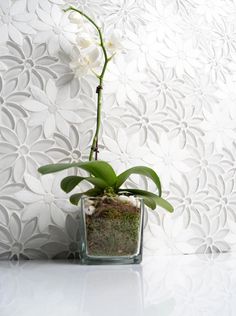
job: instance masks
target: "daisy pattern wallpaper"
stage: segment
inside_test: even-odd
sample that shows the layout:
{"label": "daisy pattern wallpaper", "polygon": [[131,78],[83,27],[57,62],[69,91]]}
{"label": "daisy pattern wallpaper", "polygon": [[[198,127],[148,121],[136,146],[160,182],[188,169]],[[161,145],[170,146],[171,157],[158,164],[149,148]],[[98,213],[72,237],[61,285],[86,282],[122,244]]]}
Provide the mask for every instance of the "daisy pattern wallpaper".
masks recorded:
{"label": "daisy pattern wallpaper", "polygon": [[[144,251],[146,255],[163,254],[215,253],[233,251],[236,247],[236,186],[235,182],[236,164],[236,0],[67,0],[0,0],[0,255],[0,259],[78,258],[78,235],[77,209],[68,203],[68,196],[59,188],[60,181],[68,173],[42,176],[36,171],[39,166],[48,163],[82,161],[87,160],[96,120],[96,79],[92,73],[80,77],[72,66],[76,59],[75,51],[82,33],[79,25],[72,24],[63,9],[72,4],[97,20],[108,37],[113,31],[119,32],[122,39],[122,51],[116,54],[109,66],[105,77],[102,116],[102,128],[99,158],[111,162],[117,172],[136,165],[145,165],[154,168],[160,176],[164,190],[164,196],[174,205],[174,214],[169,214],[160,209],[154,211],[146,210],[145,221]],[[136,188],[140,186],[153,192],[157,189],[143,178],[131,177],[127,185]]]}

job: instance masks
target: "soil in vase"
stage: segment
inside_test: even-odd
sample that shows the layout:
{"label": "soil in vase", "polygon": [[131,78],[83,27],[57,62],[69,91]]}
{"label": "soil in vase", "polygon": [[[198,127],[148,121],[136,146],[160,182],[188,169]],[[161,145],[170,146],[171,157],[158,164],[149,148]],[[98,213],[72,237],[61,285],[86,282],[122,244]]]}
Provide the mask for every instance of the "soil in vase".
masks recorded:
{"label": "soil in vase", "polygon": [[140,205],[136,205],[139,201],[132,203],[127,199],[124,200],[118,197],[116,198],[109,198],[109,197],[93,200],[93,213],[90,215],[86,215],[87,246],[88,255],[95,256],[133,256],[137,251],[138,247],[140,224],[141,216]]}

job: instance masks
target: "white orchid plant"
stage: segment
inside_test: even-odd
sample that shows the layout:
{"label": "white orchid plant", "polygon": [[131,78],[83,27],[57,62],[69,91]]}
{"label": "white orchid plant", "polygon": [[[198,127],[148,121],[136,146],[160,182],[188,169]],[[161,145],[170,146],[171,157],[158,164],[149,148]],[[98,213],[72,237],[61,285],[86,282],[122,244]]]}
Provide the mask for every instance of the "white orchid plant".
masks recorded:
{"label": "white orchid plant", "polygon": [[[101,121],[102,96],[104,76],[106,72],[108,64],[113,58],[118,50],[122,49],[121,40],[121,35],[117,32],[112,33],[107,40],[105,40],[101,28],[93,19],[83,12],[73,7],[69,7],[65,12],[70,12],[69,17],[71,23],[75,23],[81,31],[77,38],[78,48],[78,56],[69,64],[76,76],[80,77],[90,72],[94,74],[98,80],[98,84],[96,88],[97,100],[97,116],[96,127],[91,146],[88,162],[80,162],[60,164],[52,164],[43,166],[38,169],[41,174],[45,174],[57,172],[70,168],[76,167],[88,172],[89,176],[85,177],[79,176],[69,176],[63,179],[61,183],[61,188],[68,194],[83,181],[87,181],[94,186],[92,189],[71,195],[70,200],[72,204],[77,205],[83,195],[92,197],[101,196],[107,196],[114,197],[122,195],[133,196],[137,196],[143,198],[144,204],[154,210],[158,205],[170,212],[173,212],[173,206],[161,197],[162,193],[161,182],[156,172],[151,168],[144,166],[137,166],[129,169],[117,175],[111,165],[104,161],[98,160],[99,144],[99,136]],[[156,184],[158,191],[158,195],[148,191],[129,188],[122,188],[122,186],[131,174],[137,174],[148,177]],[[86,30],[86,21],[92,26],[96,32],[96,36],[92,36]]]}

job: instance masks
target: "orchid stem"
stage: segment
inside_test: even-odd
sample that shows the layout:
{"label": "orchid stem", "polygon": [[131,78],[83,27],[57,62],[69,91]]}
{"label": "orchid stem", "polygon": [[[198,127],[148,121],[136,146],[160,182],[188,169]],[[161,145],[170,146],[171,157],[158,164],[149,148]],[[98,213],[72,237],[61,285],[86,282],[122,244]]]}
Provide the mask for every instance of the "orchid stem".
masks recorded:
{"label": "orchid stem", "polygon": [[78,13],[84,17],[95,27],[97,31],[99,36],[100,44],[103,54],[104,58],[104,62],[103,67],[101,72],[97,77],[99,80],[99,84],[96,89],[97,97],[97,115],[96,128],[95,133],[93,138],[89,156],[89,161],[93,160],[94,151],[95,153],[95,160],[98,160],[99,146],[99,135],[101,123],[101,117],[102,99],[103,81],[108,62],[110,61],[113,56],[109,57],[108,57],[106,49],[104,44],[104,40],[102,35],[101,30],[99,27],[91,18],[81,11],[73,7],[68,8],[63,11],[67,12],[70,11],[74,11]]}

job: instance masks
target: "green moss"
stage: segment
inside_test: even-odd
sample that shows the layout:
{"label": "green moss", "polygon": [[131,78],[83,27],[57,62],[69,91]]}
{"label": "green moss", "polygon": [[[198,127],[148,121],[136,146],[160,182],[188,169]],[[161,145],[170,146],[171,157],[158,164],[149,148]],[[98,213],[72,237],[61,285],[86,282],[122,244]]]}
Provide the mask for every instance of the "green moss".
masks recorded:
{"label": "green moss", "polygon": [[94,214],[86,217],[86,218],[88,249],[88,254],[96,256],[127,256],[136,253],[138,244],[140,220],[140,209],[128,203],[125,203],[117,199],[107,199],[100,202],[95,206],[96,210]]}

